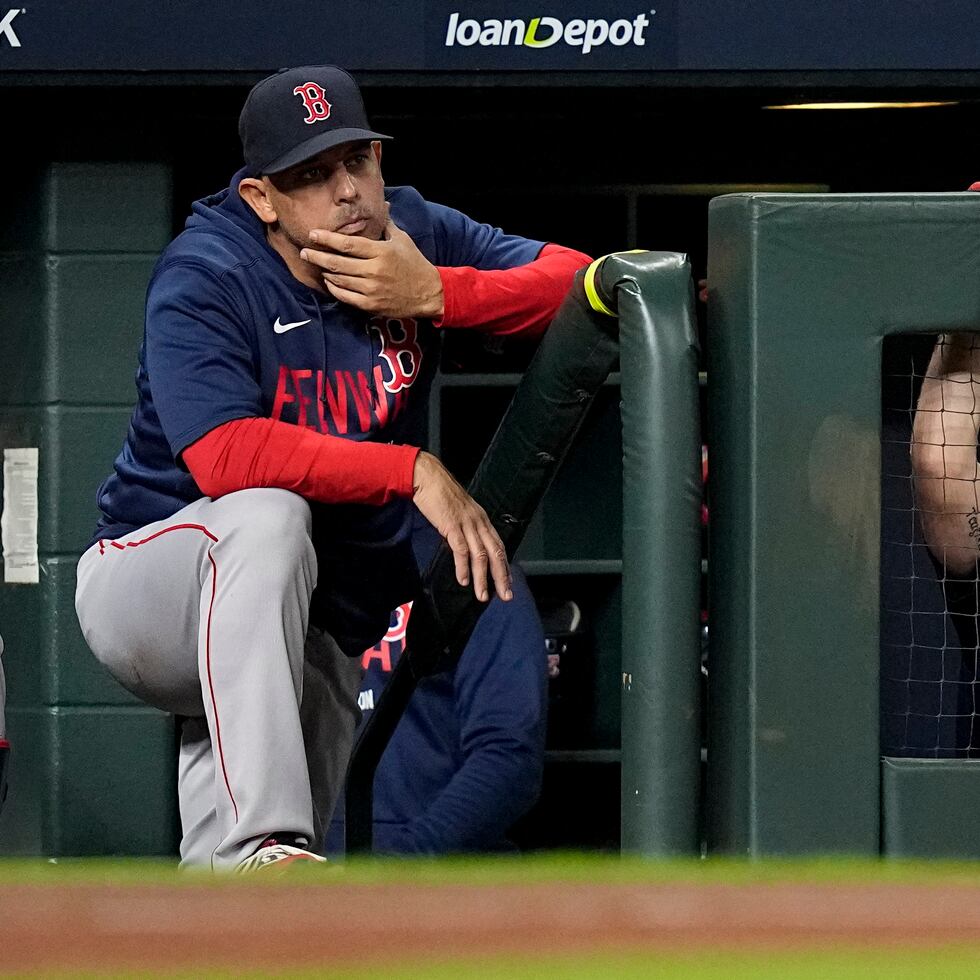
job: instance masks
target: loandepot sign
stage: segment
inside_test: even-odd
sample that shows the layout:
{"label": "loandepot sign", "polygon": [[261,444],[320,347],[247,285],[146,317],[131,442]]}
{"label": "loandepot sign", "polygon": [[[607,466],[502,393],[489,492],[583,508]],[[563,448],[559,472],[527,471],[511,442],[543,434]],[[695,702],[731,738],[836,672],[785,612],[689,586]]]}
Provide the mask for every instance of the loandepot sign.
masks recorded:
{"label": "loandepot sign", "polygon": [[[526,46],[532,48],[547,48],[560,43],[573,47],[579,47],[583,56],[607,43],[620,47],[628,45],[643,46],[646,42],[644,32],[651,22],[647,13],[640,13],[632,19],[572,19],[565,22],[553,17],[535,17],[529,20],[511,19],[460,20],[459,12],[453,12],[448,19],[445,46],[451,47],[457,44],[466,47],[477,45],[485,47],[512,46]],[[651,9],[650,16],[657,12]]]}

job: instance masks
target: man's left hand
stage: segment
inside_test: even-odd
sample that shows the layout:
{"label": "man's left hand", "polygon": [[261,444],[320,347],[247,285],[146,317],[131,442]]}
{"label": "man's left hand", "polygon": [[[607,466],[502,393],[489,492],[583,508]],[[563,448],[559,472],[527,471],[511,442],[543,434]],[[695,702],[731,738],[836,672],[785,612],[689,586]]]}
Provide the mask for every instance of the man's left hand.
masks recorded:
{"label": "man's left hand", "polygon": [[389,216],[385,228],[385,238],[377,241],[320,229],[311,230],[310,239],[322,248],[304,248],[300,254],[301,258],[320,268],[326,289],[337,299],[364,311],[394,317],[407,316],[437,318],[443,314],[443,292],[441,278],[437,270],[420,252],[411,237],[396,225]]}

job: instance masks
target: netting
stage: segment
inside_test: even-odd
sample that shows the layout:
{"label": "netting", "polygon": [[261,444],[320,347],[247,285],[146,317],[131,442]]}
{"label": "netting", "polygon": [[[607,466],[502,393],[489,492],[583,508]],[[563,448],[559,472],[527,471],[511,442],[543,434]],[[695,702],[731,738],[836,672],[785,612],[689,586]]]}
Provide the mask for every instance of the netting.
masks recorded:
{"label": "netting", "polygon": [[977,424],[980,419],[980,334],[949,337],[904,336],[886,339],[883,355],[881,609],[881,744],[883,755],[947,758],[980,757],[980,727],[977,723],[978,555],[980,512],[978,505]]}

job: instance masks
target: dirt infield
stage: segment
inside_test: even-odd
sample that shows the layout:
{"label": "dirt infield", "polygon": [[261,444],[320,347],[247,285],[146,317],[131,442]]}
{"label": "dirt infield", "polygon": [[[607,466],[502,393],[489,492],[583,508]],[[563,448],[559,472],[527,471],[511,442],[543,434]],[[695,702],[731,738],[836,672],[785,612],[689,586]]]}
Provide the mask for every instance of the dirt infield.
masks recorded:
{"label": "dirt infield", "polygon": [[918,884],[671,883],[393,884],[242,882],[211,884],[10,884],[0,888],[0,968],[3,972],[49,970],[93,971],[260,970],[275,972],[327,964],[336,969],[438,955],[441,959],[557,952],[702,948],[821,948],[840,943],[910,948],[969,943],[980,948],[980,885]]}

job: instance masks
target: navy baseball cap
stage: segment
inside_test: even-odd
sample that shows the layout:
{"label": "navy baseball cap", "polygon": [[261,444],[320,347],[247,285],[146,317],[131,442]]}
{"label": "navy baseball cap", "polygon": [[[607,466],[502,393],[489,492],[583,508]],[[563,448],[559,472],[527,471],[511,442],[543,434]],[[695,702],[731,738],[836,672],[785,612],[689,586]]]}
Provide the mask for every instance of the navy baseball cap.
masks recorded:
{"label": "navy baseball cap", "polygon": [[372,130],[369,125],[359,88],[349,73],[335,66],[305,66],[281,70],[256,84],[247,97],[239,119],[239,130],[246,166],[256,174],[280,172],[334,146],[351,141],[389,139],[390,137]]}

